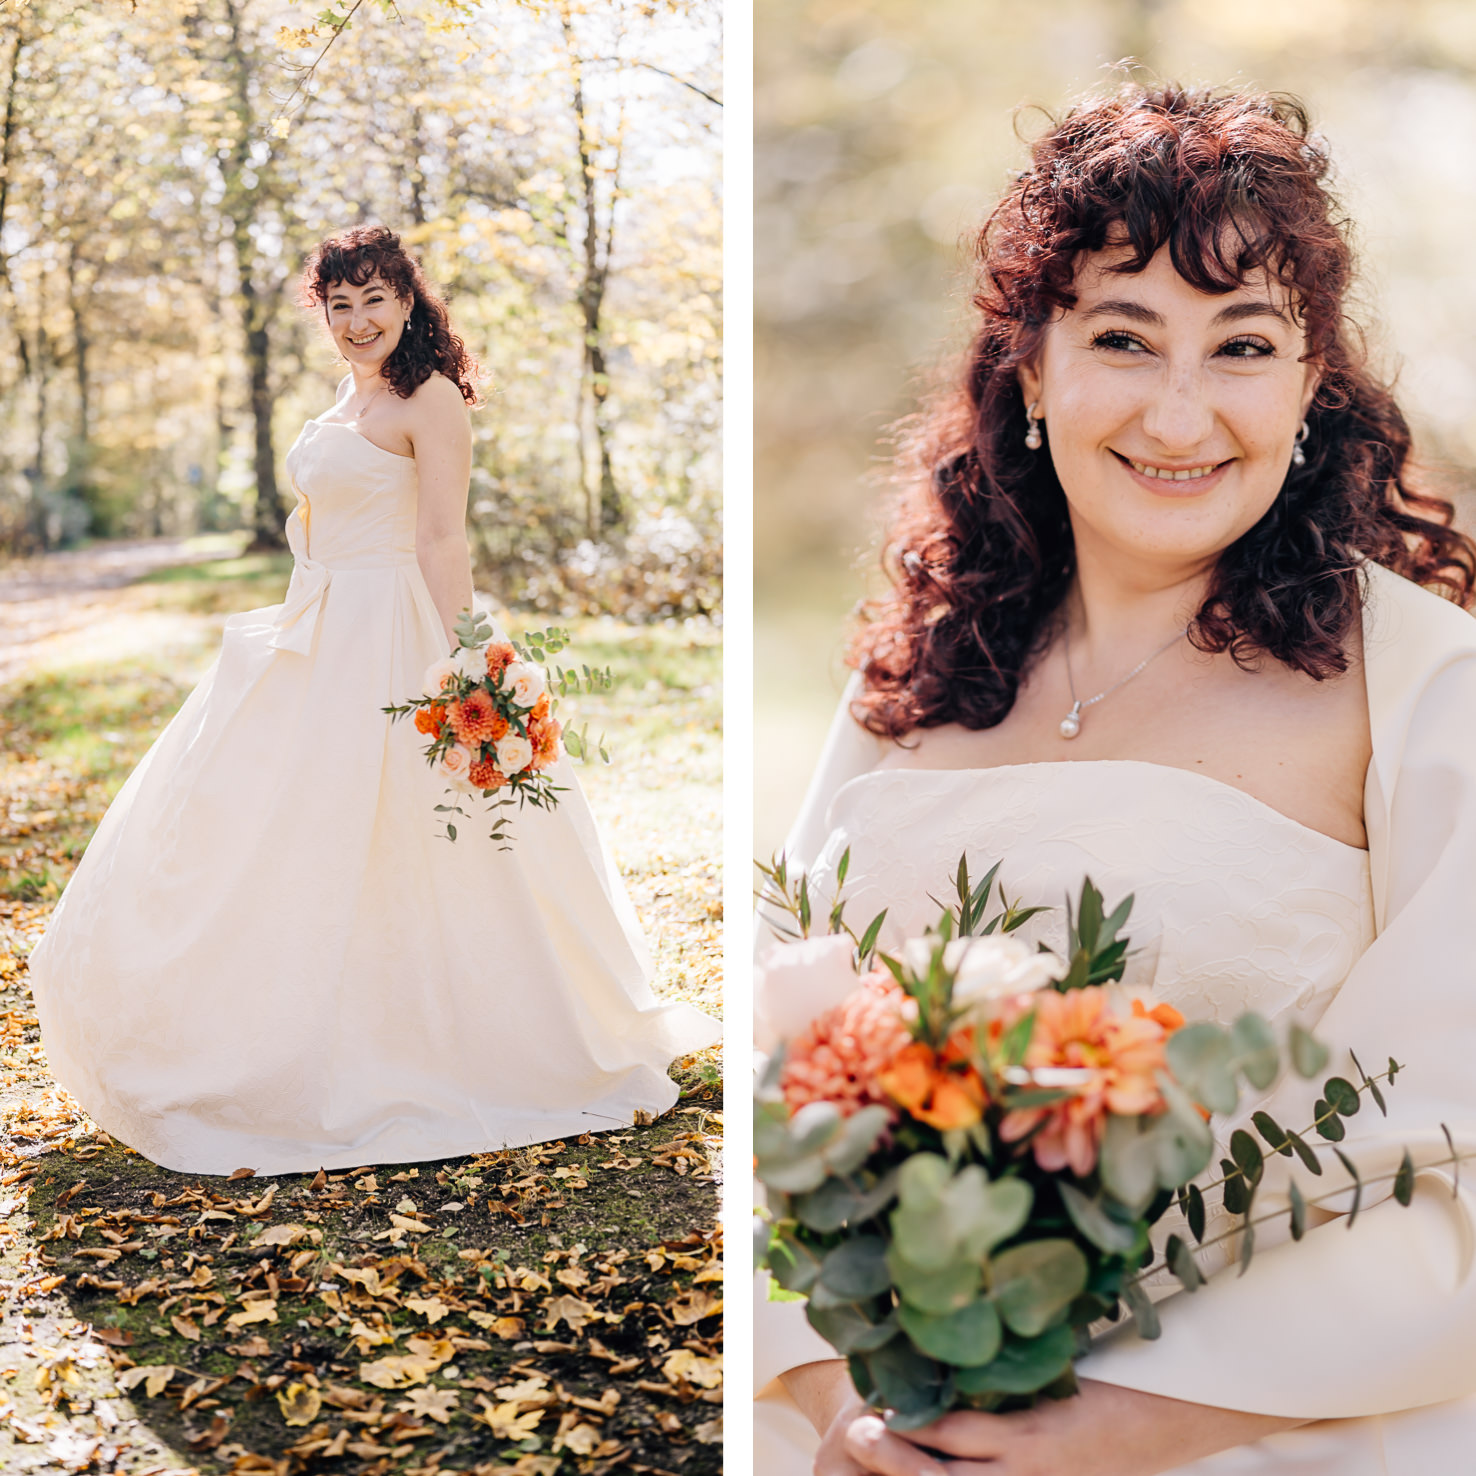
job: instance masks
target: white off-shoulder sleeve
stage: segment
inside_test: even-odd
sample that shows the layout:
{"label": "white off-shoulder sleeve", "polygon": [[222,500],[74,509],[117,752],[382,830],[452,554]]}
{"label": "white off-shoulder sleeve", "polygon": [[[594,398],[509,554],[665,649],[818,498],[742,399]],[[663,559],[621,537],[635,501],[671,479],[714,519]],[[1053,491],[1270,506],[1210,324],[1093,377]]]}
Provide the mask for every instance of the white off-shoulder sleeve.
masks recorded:
{"label": "white off-shoulder sleeve", "polygon": [[[1372,1074],[1393,1056],[1405,1067],[1387,1097],[1387,1120],[1367,1100],[1340,1145],[1367,1178],[1391,1172],[1407,1144],[1418,1164],[1448,1155],[1441,1124],[1446,1124],[1460,1152],[1476,1154],[1476,619],[1384,570],[1371,568],[1364,657],[1375,748],[1365,803],[1379,934],[1349,974],[1315,1032],[1333,1050],[1328,1072],[1356,1078],[1347,1054],[1350,1048]],[[1127,1328],[1080,1365],[1088,1378],[1194,1402],[1273,1415],[1323,1419],[1384,1414],[1462,1398],[1476,1392],[1476,1198],[1446,1169],[1421,1173],[1411,1207],[1392,1201],[1390,1179],[1367,1187],[1355,1225],[1336,1218],[1310,1231],[1300,1245],[1286,1242],[1257,1253],[1244,1277],[1224,1270],[1193,1296],[1181,1292],[1162,1303],[1163,1338],[1149,1344]],[[1320,1179],[1272,1156],[1256,1212],[1284,1204],[1289,1172],[1309,1197],[1350,1182],[1330,1150]],[[1282,1126],[1297,1129],[1312,1121],[1317,1085],[1290,1079],[1262,1104]],[[1463,1166],[1462,1183],[1476,1187],[1475,1161]],[[1425,1475],[1402,1465],[1398,1476]]]}

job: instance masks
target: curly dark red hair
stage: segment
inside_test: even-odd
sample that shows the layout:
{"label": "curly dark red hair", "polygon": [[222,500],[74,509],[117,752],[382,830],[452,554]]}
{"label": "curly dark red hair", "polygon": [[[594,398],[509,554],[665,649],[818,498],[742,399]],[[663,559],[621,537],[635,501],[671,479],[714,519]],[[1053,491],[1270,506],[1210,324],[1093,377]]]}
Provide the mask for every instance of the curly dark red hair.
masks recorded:
{"label": "curly dark red hair", "polygon": [[1204,292],[1225,294],[1260,270],[1287,287],[1322,378],[1309,416],[1305,466],[1292,468],[1278,499],[1258,523],[1224,551],[1189,636],[1195,647],[1250,665],[1265,654],[1321,680],[1347,670],[1346,639],[1362,608],[1357,566],[1368,558],[1469,605],[1476,582],[1476,544],[1452,528],[1452,504],[1409,486],[1410,430],[1390,391],[1367,367],[1359,336],[1343,314],[1353,263],[1345,225],[1324,182],[1329,160],[1300,103],[1281,95],[1131,85],[1069,111],[1033,145],[1031,167],[1015,180],[977,237],[978,279],[972,302],[981,316],[961,384],[902,426],[897,464],[901,495],[883,553],[893,591],[868,605],[851,650],[865,680],[854,713],[871,732],[892,737],[949,721],[986,729],[1007,716],[1030,661],[1045,647],[1075,570],[1075,554],[1065,497],[1050,460],[1024,447],[1025,412],[1016,369],[1033,356],[1053,315],[1075,303],[1074,277],[1082,255],[1120,243],[1131,251],[1113,270],[1139,273],[1164,245],[1181,277]]}
{"label": "curly dark red hair", "polygon": [[404,333],[380,371],[391,392],[406,399],[437,370],[457,384],[467,404],[477,405],[478,366],[463,342],[452,330],[446,305],[430,286],[418,260],[403,248],[399,236],[384,226],[357,227],[323,240],[309,256],[302,279],[300,296],[304,305],[326,305],[332,287],[344,281],[360,287],[377,276],[400,300],[413,303]]}

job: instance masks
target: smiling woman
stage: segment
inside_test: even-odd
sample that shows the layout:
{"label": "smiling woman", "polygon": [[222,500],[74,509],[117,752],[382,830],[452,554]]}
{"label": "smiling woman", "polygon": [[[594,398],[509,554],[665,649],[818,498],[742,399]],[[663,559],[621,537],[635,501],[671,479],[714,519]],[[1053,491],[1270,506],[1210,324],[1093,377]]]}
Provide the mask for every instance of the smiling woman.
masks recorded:
{"label": "smiling woman", "polygon": [[[826,905],[844,881],[851,916],[880,919],[879,948],[893,954],[930,925],[962,851],[975,877],[999,861],[1012,898],[1048,907],[1019,936],[1061,949],[1066,919],[1050,905],[1091,879],[1114,901],[1130,896],[1148,986],[1189,1019],[1228,1022],[1244,1009],[1317,1031],[1338,1056],[1394,1054],[1418,1085],[1395,1110],[1398,1132],[1419,1136],[1449,1122],[1464,1152],[1476,1151],[1476,982],[1459,918],[1476,852],[1476,770],[1466,745],[1476,714],[1476,545],[1451,527],[1452,507],[1413,484],[1408,427],[1390,391],[1367,366],[1344,314],[1352,257],[1324,176],[1328,162],[1299,104],[1262,94],[1133,87],[1078,107],[1049,129],[978,237],[977,325],[960,384],[907,427],[885,560],[893,588],[870,606],[852,644],[855,672],[785,854]],[[1353,1236],[1316,1232],[1165,1313],[1161,1345],[1119,1336],[1081,1359],[1079,1394],[1007,1415],[987,1396],[923,1429],[887,1429],[875,1388],[860,1388],[791,1302],[759,1302],[760,1410],[760,1467],[777,1474],[935,1476],[943,1470],[994,1476],[1333,1472],[1409,1476],[1455,1468],[1476,1437],[1476,1279],[1456,1249],[1474,1216],[1447,1195],[1419,1222],[1366,1206]],[[951,1381],[910,1335],[906,1301],[866,1309],[899,1369]],[[1266,1104],[1274,1120],[1302,1120],[1311,1103],[1272,1089],[1225,1124],[1225,1134]],[[1353,1163],[1386,1150],[1379,1124],[1362,1125],[1342,1145]],[[877,1189],[873,1222],[867,1232],[887,1238],[888,1202]],[[1072,1187],[1099,1203],[1104,1186],[1089,1174]],[[816,1326],[838,1327],[832,1295]],[[920,1131],[893,1102],[897,1131]]]}

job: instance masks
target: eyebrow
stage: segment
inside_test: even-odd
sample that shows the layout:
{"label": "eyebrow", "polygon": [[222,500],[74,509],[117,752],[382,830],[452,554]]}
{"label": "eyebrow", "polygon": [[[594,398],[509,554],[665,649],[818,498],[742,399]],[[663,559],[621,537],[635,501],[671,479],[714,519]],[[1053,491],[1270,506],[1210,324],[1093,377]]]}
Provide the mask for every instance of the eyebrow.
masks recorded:
{"label": "eyebrow", "polygon": [[[1083,312],[1080,317],[1085,321],[1105,316],[1118,316],[1153,327],[1163,327],[1165,319],[1158,312],[1140,303],[1130,300],[1106,300]],[[1211,320],[1216,324],[1236,322],[1262,316],[1272,316],[1284,322],[1289,321],[1286,313],[1268,301],[1242,302],[1228,304]]]}

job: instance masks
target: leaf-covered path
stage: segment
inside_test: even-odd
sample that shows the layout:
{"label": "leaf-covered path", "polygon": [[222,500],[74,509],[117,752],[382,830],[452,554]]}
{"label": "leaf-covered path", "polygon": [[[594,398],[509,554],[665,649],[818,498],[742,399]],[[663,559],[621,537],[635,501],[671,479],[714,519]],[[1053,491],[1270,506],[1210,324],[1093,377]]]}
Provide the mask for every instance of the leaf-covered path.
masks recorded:
{"label": "leaf-covered path", "polygon": [[[677,1063],[683,1100],[655,1124],[465,1160],[236,1182],[167,1173],[101,1134],[50,1080],[26,983],[25,959],[107,801],[214,655],[224,614],[281,598],[285,561],[220,557],[220,547],[141,545],[0,574],[0,1470],[15,1471],[219,1472],[479,1473],[717,1472],[721,1466],[721,1247],[715,1227],[721,1097],[715,1052]],[[716,1010],[720,1003],[718,643],[710,627],[635,627],[590,620],[575,627],[579,655],[613,665],[622,679],[613,696],[581,704],[592,730],[611,734],[618,765],[583,777],[652,940],[661,990]]]}

